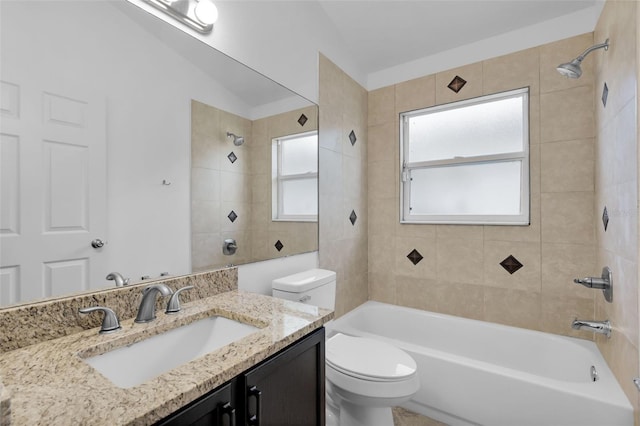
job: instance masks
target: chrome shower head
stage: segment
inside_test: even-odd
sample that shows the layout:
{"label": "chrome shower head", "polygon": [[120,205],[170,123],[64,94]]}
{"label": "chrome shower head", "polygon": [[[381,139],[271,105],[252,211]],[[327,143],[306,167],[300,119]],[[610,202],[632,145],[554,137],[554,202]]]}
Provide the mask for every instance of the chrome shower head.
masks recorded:
{"label": "chrome shower head", "polygon": [[558,72],[562,75],[566,77],[575,79],[579,78],[582,74],[582,70],[580,65],[582,60],[575,59],[570,62],[561,64],[556,68]]}
{"label": "chrome shower head", "polygon": [[585,57],[591,52],[598,49],[603,48],[608,51],[609,43],[609,38],[604,43],[592,46],[586,50],[580,55],[576,58],[569,62],[558,65],[556,69],[562,75],[566,77],[575,79],[579,78],[582,74],[581,64]]}
{"label": "chrome shower head", "polygon": [[236,135],[230,132],[227,132],[227,137],[232,137],[234,145],[239,146],[241,146],[244,142],[244,137]]}

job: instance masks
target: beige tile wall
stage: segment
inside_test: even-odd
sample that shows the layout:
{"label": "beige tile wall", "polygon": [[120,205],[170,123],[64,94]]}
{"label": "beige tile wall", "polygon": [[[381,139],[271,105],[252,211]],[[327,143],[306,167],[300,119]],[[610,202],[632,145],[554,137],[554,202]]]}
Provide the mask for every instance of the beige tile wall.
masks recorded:
{"label": "beige tile wall", "polygon": [[[369,211],[369,295],[375,300],[505,324],[592,339],[592,333],[571,330],[571,322],[576,317],[592,319],[596,292],[573,284],[573,278],[599,272],[596,256],[594,221],[594,166],[595,162],[594,89],[593,61],[585,61],[581,80],[569,80],[559,75],[554,67],[576,56],[593,43],[593,33],[568,39],[375,90],[369,93],[368,207]],[[413,225],[399,223],[399,141],[398,114],[402,112],[527,86],[530,88],[531,224],[525,227],[507,226]],[[511,275],[499,265],[510,254],[525,266]],[[468,82],[457,94],[446,87],[457,74]],[[414,266],[406,256],[415,248],[425,258]]]}
{"label": "beige tile wall", "polygon": [[[251,159],[249,153],[252,124],[250,120],[241,117],[196,101],[192,101],[191,146],[191,177],[192,267],[194,272],[218,268],[230,263],[239,264],[248,262],[251,257],[249,239],[250,235],[252,191],[251,184]],[[233,238],[237,241],[238,249],[234,256],[226,256],[222,254],[222,243],[225,238]],[[236,147],[226,135],[227,131],[245,137],[245,144]],[[237,218],[233,223],[227,217],[232,210],[237,214]],[[238,159],[232,164],[227,157],[233,151]]]}
{"label": "beige tile wall", "polygon": [[[253,121],[196,101],[192,101],[192,189],[192,267],[195,272],[219,268],[231,263],[235,265],[318,250],[318,222],[275,222],[271,220],[271,150],[272,138],[304,132],[317,129],[318,111],[315,105]],[[222,253],[222,241],[229,238],[236,239],[238,248],[234,255],[228,256]],[[227,135],[227,131],[246,137],[243,145],[235,146]],[[309,119],[302,126],[297,122],[302,113]],[[232,151],[238,159],[232,163],[227,157]],[[232,222],[228,217],[232,210],[238,217]],[[283,248],[279,251],[275,248],[276,241],[281,241]]]}
{"label": "beige tile wall", "polygon": [[[320,73],[319,97],[320,101],[320,179],[319,184],[320,222],[320,267],[337,271],[336,316],[342,315],[368,299],[367,275],[368,248],[367,177],[368,134],[367,129],[367,91],[324,56],[320,55],[319,63]],[[353,210],[358,218],[353,225],[349,219]],[[348,135],[353,131],[357,141],[352,145]]]}
{"label": "beige tile wall", "polygon": [[[251,249],[251,261],[259,261],[299,253],[313,251],[318,249],[318,222],[276,222],[272,220],[272,172],[271,168],[272,152],[272,142],[274,138],[317,130],[318,112],[316,105],[305,108],[299,109],[253,121],[250,155],[252,164],[252,172],[251,176],[252,186],[252,220],[250,241]],[[303,113],[307,117],[307,121],[302,125],[297,121]],[[283,248],[279,252],[275,247],[276,241],[281,241]]]}
{"label": "beige tile wall", "polygon": [[[594,208],[596,217],[597,265],[609,265],[614,273],[614,303],[606,303],[602,297],[596,297],[596,318],[611,320],[614,330],[610,340],[598,335],[596,342],[636,410],[636,424],[640,424],[638,393],[631,380],[639,375],[638,256],[638,141],[637,92],[638,70],[638,2],[608,0],[594,32],[594,41],[600,43],[609,37],[611,46],[607,52],[601,51],[589,58],[595,65],[595,91],[594,95],[596,126],[596,179]],[[601,218],[605,205],[608,211],[609,223],[606,232]],[[605,81],[609,90],[606,108],[601,99]]]}

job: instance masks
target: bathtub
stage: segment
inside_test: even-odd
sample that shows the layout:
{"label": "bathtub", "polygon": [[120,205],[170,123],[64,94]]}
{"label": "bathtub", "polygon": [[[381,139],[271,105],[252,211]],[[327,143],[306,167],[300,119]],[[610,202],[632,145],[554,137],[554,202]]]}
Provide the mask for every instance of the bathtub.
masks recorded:
{"label": "bathtub", "polygon": [[[328,326],[328,336],[338,332],[350,335],[376,338],[394,344],[409,353],[417,361],[421,388],[412,400],[402,406],[450,425],[559,426],[630,426],[634,424],[632,407],[594,343],[589,341],[380,303],[369,301],[336,320]],[[597,369],[598,381],[592,381],[591,366]]]}

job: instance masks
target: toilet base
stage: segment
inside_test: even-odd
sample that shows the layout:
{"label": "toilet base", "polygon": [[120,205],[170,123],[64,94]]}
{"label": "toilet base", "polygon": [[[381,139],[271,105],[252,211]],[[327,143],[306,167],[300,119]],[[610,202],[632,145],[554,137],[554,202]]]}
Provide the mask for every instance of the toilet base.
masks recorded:
{"label": "toilet base", "polygon": [[347,401],[342,401],[339,413],[338,424],[340,426],[394,426],[391,407],[379,407],[365,406],[352,404]]}

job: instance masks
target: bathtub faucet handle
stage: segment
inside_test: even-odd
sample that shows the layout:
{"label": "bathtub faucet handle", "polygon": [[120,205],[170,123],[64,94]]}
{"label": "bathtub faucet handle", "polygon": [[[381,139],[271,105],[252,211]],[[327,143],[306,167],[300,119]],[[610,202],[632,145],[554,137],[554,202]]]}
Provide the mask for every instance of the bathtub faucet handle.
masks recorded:
{"label": "bathtub faucet handle", "polygon": [[578,278],[574,279],[574,283],[580,284],[584,286],[589,288],[600,289],[604,289],[608,286],[608,281],[599,278],[591,277],[586,277],[584,278]]}
{"label": "bathtub faucet handle", "polygon": [[593,277],[575,278],[574,283],[582,285],[588,288],[597,289],[602,290],[604,297],[607,302],[612,302],[613,296],[613,279],[611,269],[608,267],[603,267],[601,277]]}

